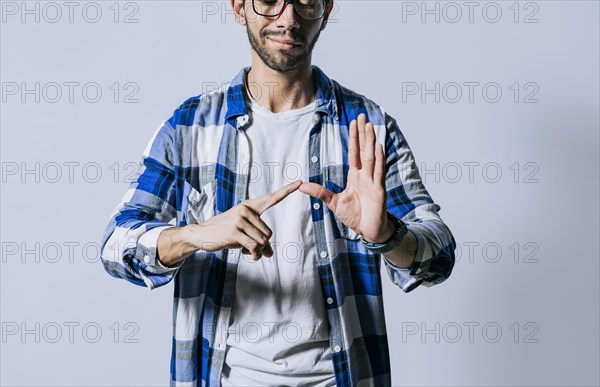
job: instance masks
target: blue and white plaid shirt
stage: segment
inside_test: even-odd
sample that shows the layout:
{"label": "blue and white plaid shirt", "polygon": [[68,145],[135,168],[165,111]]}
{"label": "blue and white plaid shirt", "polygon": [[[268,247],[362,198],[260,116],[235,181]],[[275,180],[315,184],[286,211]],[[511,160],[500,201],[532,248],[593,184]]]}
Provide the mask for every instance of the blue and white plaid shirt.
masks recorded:
{"label": "blue and white plaid shirt", "polygon": [[[249,118],[245,97],[245,74],[251,67],[246,67],[220,89],[188,99],[155,132],[144,151],[138,175],[113,213],[102,240],[101,257],[105,269],[110,275],[152,289],[165,285],[174,278],[174,333],[171,362],[171,386],[219,386],[221,377],[230,315],[235,293],[236,271],[242,248],[193,253],[175,267],[165,267],[156,258],[158,234],[166,228],[200,222],[226,211],[246,199],[249,178],[247,165],[252,161],[246,130]],[[438,215],[439,205],[435,204],[422,183],[413,155],[395,120],[381,106],[332,80],[318,66],[312,65],[317,87],[316,113],[310,133],[308,156],[309,180],[338,193],[347,186],[349,123],[363,111],[375,128],[377,143],[385,144],[387,211],[407,223],[408,228],[417,238],[418,247],[414,264],[407,270],[395,267],[383,257],[384,265],[392,282],[408,293],[421,284],[428,286],[440,283],[450,276],[455,260],[455,241],[450,231]],[[310,197],[315,240],[312,247],[317,249],[318,270],[329,323],[329,337],[337,386],[364,385],[390,386],[391,376],[381,283],[381,255],[367,251],[357,234],[342,223],[320,200]]]}

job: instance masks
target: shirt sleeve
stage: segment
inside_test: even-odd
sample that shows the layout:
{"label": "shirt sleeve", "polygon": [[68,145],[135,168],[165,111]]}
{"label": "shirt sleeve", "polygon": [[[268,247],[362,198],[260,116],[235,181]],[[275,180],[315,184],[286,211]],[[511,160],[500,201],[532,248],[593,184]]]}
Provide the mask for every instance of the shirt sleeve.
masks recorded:
{"label": "shirt sleeve", "polygon": [[385,181],[387,196],[387,208],[390,213],[405,222],[409,231],[417,238],[417,250],[415,260],[409,268],[400,268],[395,266],[384,257],[384,264],[391,280],[405,292],[409,292],[422,284],[428,287],[445,281],[451,274],[455,261],[455,255],[456,243],[451,232],[439,215],[440,206],[434,202],[423,184],[412,152],[395,119],[390,116],[382,108],[386,129],[385,147],[386,157],[386,174]]}
{"label": "shirt sleeve", "polygon": [[157,258],[157,243],[160,233],[169,227],[174,227],[177,214],[175,195],[175,180],[173,156],[174,130],[169,121],[165,121],[154,133],[144,150],[137,175],[130,185],[123,198],[114,211],[105,230],[101,246],[101,260],[105,269],[111,276],[124,279],[139,286],[145,286],[151,290],[169,283],[177,272],[183,261],[172,267],[164,266]]}

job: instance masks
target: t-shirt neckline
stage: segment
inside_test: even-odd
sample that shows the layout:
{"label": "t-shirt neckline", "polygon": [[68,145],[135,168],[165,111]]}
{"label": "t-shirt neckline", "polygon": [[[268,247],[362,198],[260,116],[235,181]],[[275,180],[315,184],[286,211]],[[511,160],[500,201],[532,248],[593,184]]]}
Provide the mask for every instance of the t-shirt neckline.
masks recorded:
{"label": "t-shirt neckline", "polygon": [[247,98],[248,96],[249,107],[252,112],[266,118],[279,120],[283,119],[287,119],[299,116],[313,112],[316,108],[316,98],[314,101],[303,107],[280,112],[273,112],[264,106],[259,104],[251,95],[247,86],[245,83],[245,91]]}

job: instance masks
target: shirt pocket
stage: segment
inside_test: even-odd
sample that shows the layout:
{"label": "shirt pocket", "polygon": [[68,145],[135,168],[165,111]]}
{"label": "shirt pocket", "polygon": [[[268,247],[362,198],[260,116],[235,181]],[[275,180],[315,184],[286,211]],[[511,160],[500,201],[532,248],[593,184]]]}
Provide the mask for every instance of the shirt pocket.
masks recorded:
{"label": "shirt pocket", "polygon": [[184,184],[184,191],[187,202],[186,213],[187,224],[201,223],[207,220],[213,216],[215,211],[216,181],[216,177],[206,182],[199,191],[186,181]]}

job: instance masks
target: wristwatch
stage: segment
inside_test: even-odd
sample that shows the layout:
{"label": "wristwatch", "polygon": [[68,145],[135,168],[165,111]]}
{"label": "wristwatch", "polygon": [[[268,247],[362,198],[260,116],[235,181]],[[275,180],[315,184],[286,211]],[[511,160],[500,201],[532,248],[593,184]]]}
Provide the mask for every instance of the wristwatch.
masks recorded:
{"label": "wristwatch", "polygon": [[359,237],[368,250],[372,252],[379,253],[384,253],[390,251],[399,246],[408,231],[406,224],[404,222],[392,215],[391,216],[391,220],[396,227],[394,234],[386,241],[381,243],[369,242],[365,241],[362,236]]}

